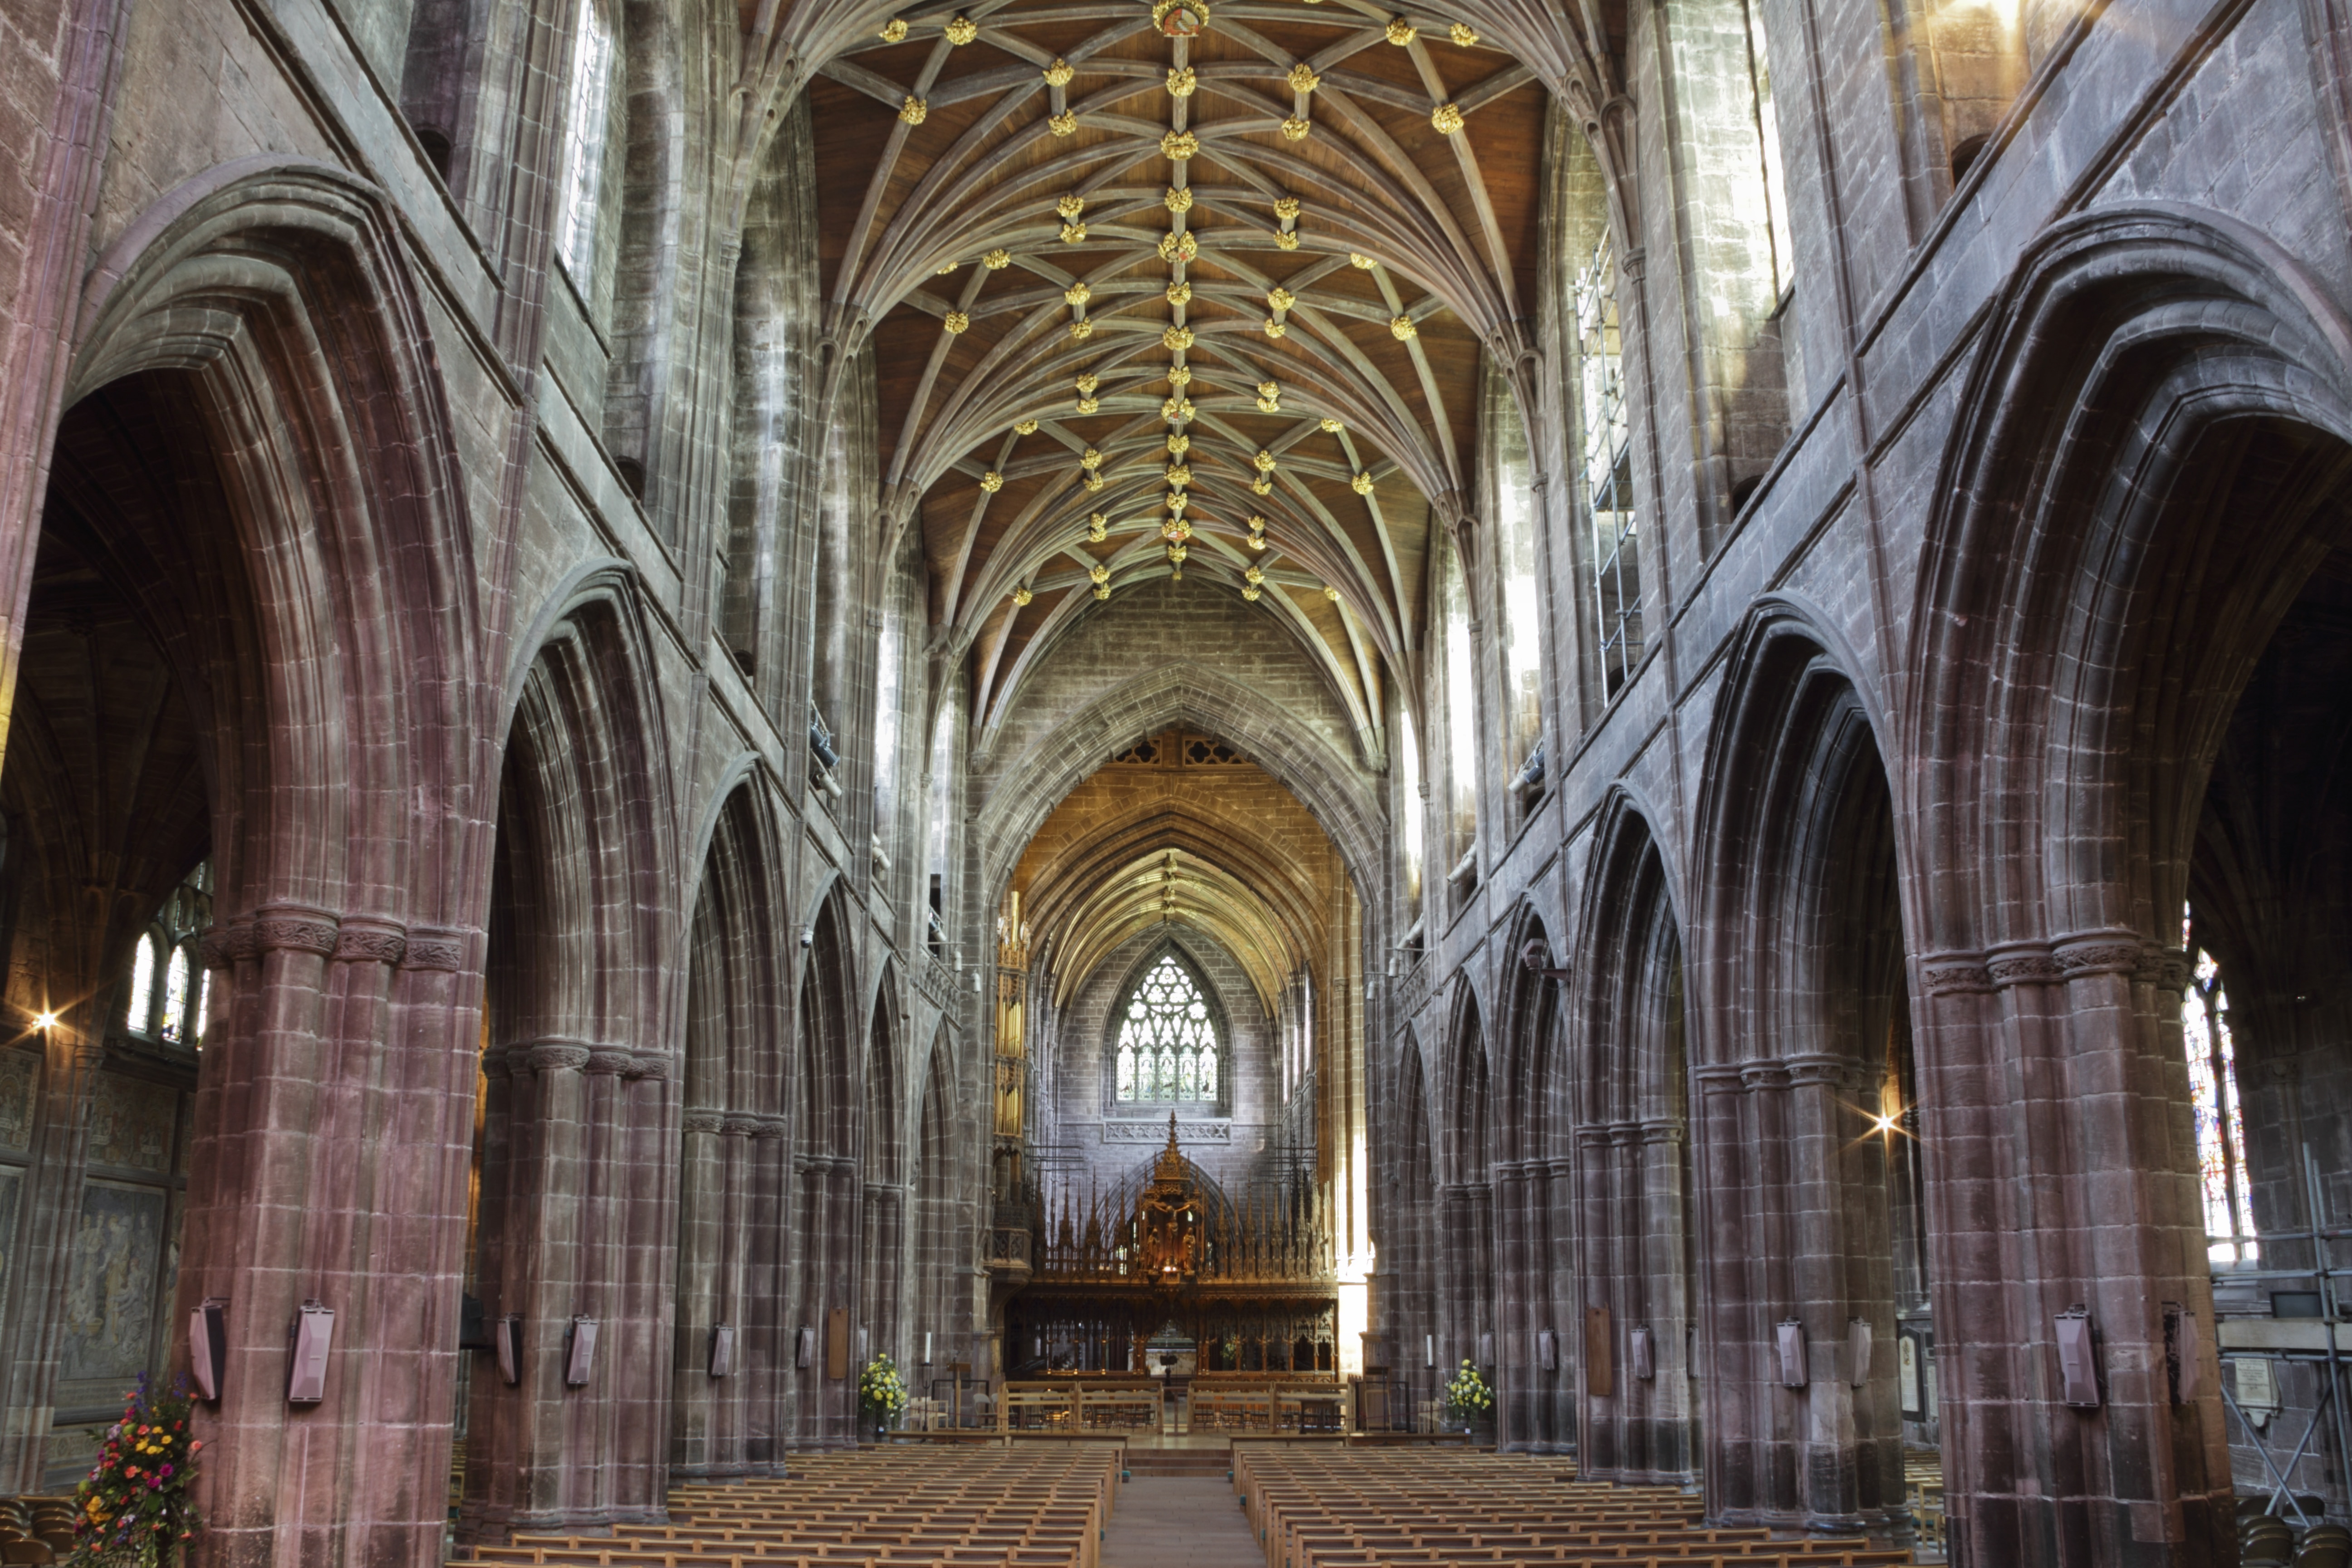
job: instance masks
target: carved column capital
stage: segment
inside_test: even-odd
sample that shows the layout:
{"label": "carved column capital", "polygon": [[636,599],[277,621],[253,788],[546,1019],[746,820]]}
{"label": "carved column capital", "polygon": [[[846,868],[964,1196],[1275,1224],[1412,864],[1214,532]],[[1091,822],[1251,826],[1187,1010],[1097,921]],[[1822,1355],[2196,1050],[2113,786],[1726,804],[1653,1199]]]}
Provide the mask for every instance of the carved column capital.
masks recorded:
{"label": "carved column capital", "polygon": [[257,911],[252,922],[253,937],[258,950],[297,952],[325,957],[333,955],[337,942],[338,922],[335,917],[324,911],[289,905],[273,905]]}
{"label": "carved column capital", "polygon": [[1921,963],[1921,983],[1928,996],[1991,993],[1994,988],[1991,976],[1979,954],[1971,952],[1945,952],[1927,956]]}
{"label": "carved column capital", "polygon": [[[2085,932],[2061,938],[2055,945],[2054,960],[2067,979],[2099,973],[2137,974],[2148,956],[2145,944],[2134,931],[2110,931]],[[2153,967],[2147,978],[2154,980]]]}
{"label": "carved column capital", "polygon": [[414,970],[456,973],[462,967],[467,934],[461,931],[420,928],[409,933],[403,966]]}
{"label": "carved column capital", "polygon": [[2064,972],[2045,944],[2038,942],[2006,944],[1993,950],[1985,965],[1995,988],[2005,989],[2022,984],[2050,984],[2063,979]]}
{"label": "carved column capital", "polygon": [[[580,1070],[588,1068],[593,1053],[585,1046],[555,1042],[544,1042],[521,1049],[520,1056],[533,1072],[566,1069]],[[509,1051],[510,1062],[516,1053]]]}
{"label": "carved column capital", "polygon": [[373,962],[394,967],[401,963],[407,948],[406,930],[397,922],[368,917],[347,917],[341,924],[334,942],[332,956],[337,963]]}
{"label": "carved column capital", "polygon": [[215,928],[201,939],[199,949],[201,960],[207,970],[231,970],[237,962],[257,956],[259,949],[256,933],[250,921],[240,921]]}

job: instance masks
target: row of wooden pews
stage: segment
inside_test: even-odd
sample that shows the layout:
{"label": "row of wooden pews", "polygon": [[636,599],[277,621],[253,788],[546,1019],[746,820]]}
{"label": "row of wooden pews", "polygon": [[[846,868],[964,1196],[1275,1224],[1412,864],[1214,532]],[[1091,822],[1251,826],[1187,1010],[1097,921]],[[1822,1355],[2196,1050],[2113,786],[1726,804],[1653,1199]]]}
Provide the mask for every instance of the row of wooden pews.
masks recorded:
{"label": "row of wooden pews", "polygon": [[1351,1448],[1342,1453],[1290,1446],[1234,1446],[1234,1482],[1271,1568],[1450,1568],[1454,1564],[1538,1565],[1603,1563],[1641,1568],[1845,1568],[1910,1563],[1908,1552],[1853,1540],[1772,1540],[1765,1530],[1706,1529],[1699,1500],[1677,1490],[1574,1483],[1560,1462],[1429,1449]]}
{"label": "row of wooden pews", "polygon": [[73,1499],[66,1497],[28,1496],[0,1499],[0,1564],[37,1565],[65,1562],[74,1550],[74,1534],[78,1511]]}
{"label": "row of wooden pews", "polygon": [[1120,1467],[1116,1445],[1079,1444],[1001,1448],[893,1447],[884,1449],[793,1457],[790,1479],[680,1487],[670,1494],[668,1524],[618,1526],[609,1537],[520,1535],[509,1545],[476,1548],[450,1568],[488,1568],[492,1564],[539,1564],[552,1568],[1099,1568],[1100,1543],[1114,1502]]}

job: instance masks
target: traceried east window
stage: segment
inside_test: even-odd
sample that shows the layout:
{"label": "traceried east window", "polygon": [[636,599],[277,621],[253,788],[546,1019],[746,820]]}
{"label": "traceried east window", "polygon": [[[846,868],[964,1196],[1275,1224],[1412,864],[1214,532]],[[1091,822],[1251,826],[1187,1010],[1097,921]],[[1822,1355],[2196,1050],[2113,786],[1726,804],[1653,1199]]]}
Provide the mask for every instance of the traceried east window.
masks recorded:
{"label": "traceried east window", "polygon": [[2183,942],[2191,960],[2190,979],[2182,1002],[2183,1036],[2192,1092],[2200,1190],[2210,1261],[2217,1263],[2257,1262],[2260,1255],[2245,1160],[2242,1110],[2237,1082],[2228,1001],[2219,963],[2195,940],[2192,913],[2184,910]]}
{"label": "traceried east window", "polygon": [[1631,432],[1622,370],[1622,352],[1616,300],[1617,270],[1610,240],[1605,234],[1571,287],[1579,342],[1576,391],[1579,404],[1581,486],[1590,528],[1601,681],[1603,699],[1613,698],[1640,660],[1643,640],[1638,542],[1632,481]]}
{"label": "traceried east window", "polygon": [[1207,1002],[1193,976],[1171,953],[1159,958],[1129,994],[1120,1014],[1115,1054],[1117,1099],[1122,1102],[1215,1102],[1220,1091],[1219,1040]]}
{"label": "traceried east window", "polygon": [[584,289],[593,255],[608,123],[608,100],[614,57],[614,37],[595,0],[580,0],[578,28],[572,44],[556,238],[560,259],[574,282]]}

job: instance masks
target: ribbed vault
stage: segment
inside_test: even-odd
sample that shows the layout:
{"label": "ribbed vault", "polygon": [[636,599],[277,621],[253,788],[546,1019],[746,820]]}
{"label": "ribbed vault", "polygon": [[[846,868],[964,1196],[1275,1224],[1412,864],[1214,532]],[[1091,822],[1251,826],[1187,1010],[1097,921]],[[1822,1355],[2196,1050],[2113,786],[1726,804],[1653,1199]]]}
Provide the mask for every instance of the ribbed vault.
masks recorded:
{"label": "ribbed vault", "polygon": [[907,10],[824,63],[813,88],[829,342],[835,353],[870,340],[878,369],[884,508],[890,527],[920,527],[942,652],[966,658],[982,722],[1061,630],[1127,585],[1173,574],[1241,591],[1297,637],[1362,715],[1380,714],[1382,668],[1413,668],[1429,530],[1467,514],[1483,348],[1514,378],[1531,352],[1538,150],[1546,92],[1535,61],[1570,77],[1572,47],[1518,47],[1533,19],[1458,21],[1342,0],[984,3]]}

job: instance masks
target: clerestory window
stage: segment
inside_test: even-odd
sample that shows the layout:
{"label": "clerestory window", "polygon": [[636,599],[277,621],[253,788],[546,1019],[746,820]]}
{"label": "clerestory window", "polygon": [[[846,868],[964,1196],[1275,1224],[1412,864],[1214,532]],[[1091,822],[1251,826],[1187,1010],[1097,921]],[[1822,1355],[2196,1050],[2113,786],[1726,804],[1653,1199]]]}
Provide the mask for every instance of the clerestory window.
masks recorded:
{"label": "clerestory window", "polygon": [[601,14],[597,0],[581,0],[572,46],[556,236],[559,258],[574,282],[585,292],[593,255],[607,131],[610,82],[614,53],[613,31]]}
{"label": "clerestory window", "polygon": [[1150,966],[1130,992],[1119,1014],[1115,1049],[1116,1097],[1122,1103],[1213,1103],[1220,1092],[1220,1044],[1208,1003],[1195,977],[1171,954],[1165,954]]}
{"label": "clerestory window", "polygon": [[1616,294],[1617,270],[1610,240],[1605,234],[1571,287],[1579,342],[1577,393],[1580,419],[1581,488],[1589,520],[1602,696],[1613,699],[1641,658],[1643,640],[1637,522],[1633,494],[1631,430],[1623,382]]}
{"label": "clerestory window", "polygon": [[1746,7],[1749,79],[1760,154],[1760,170],[1776,299],[1785,298],[1793,287],[1793,248],[1790,227],[1782,155],[1774,97],[1769,47],[1761,6],[1752,1]]}

